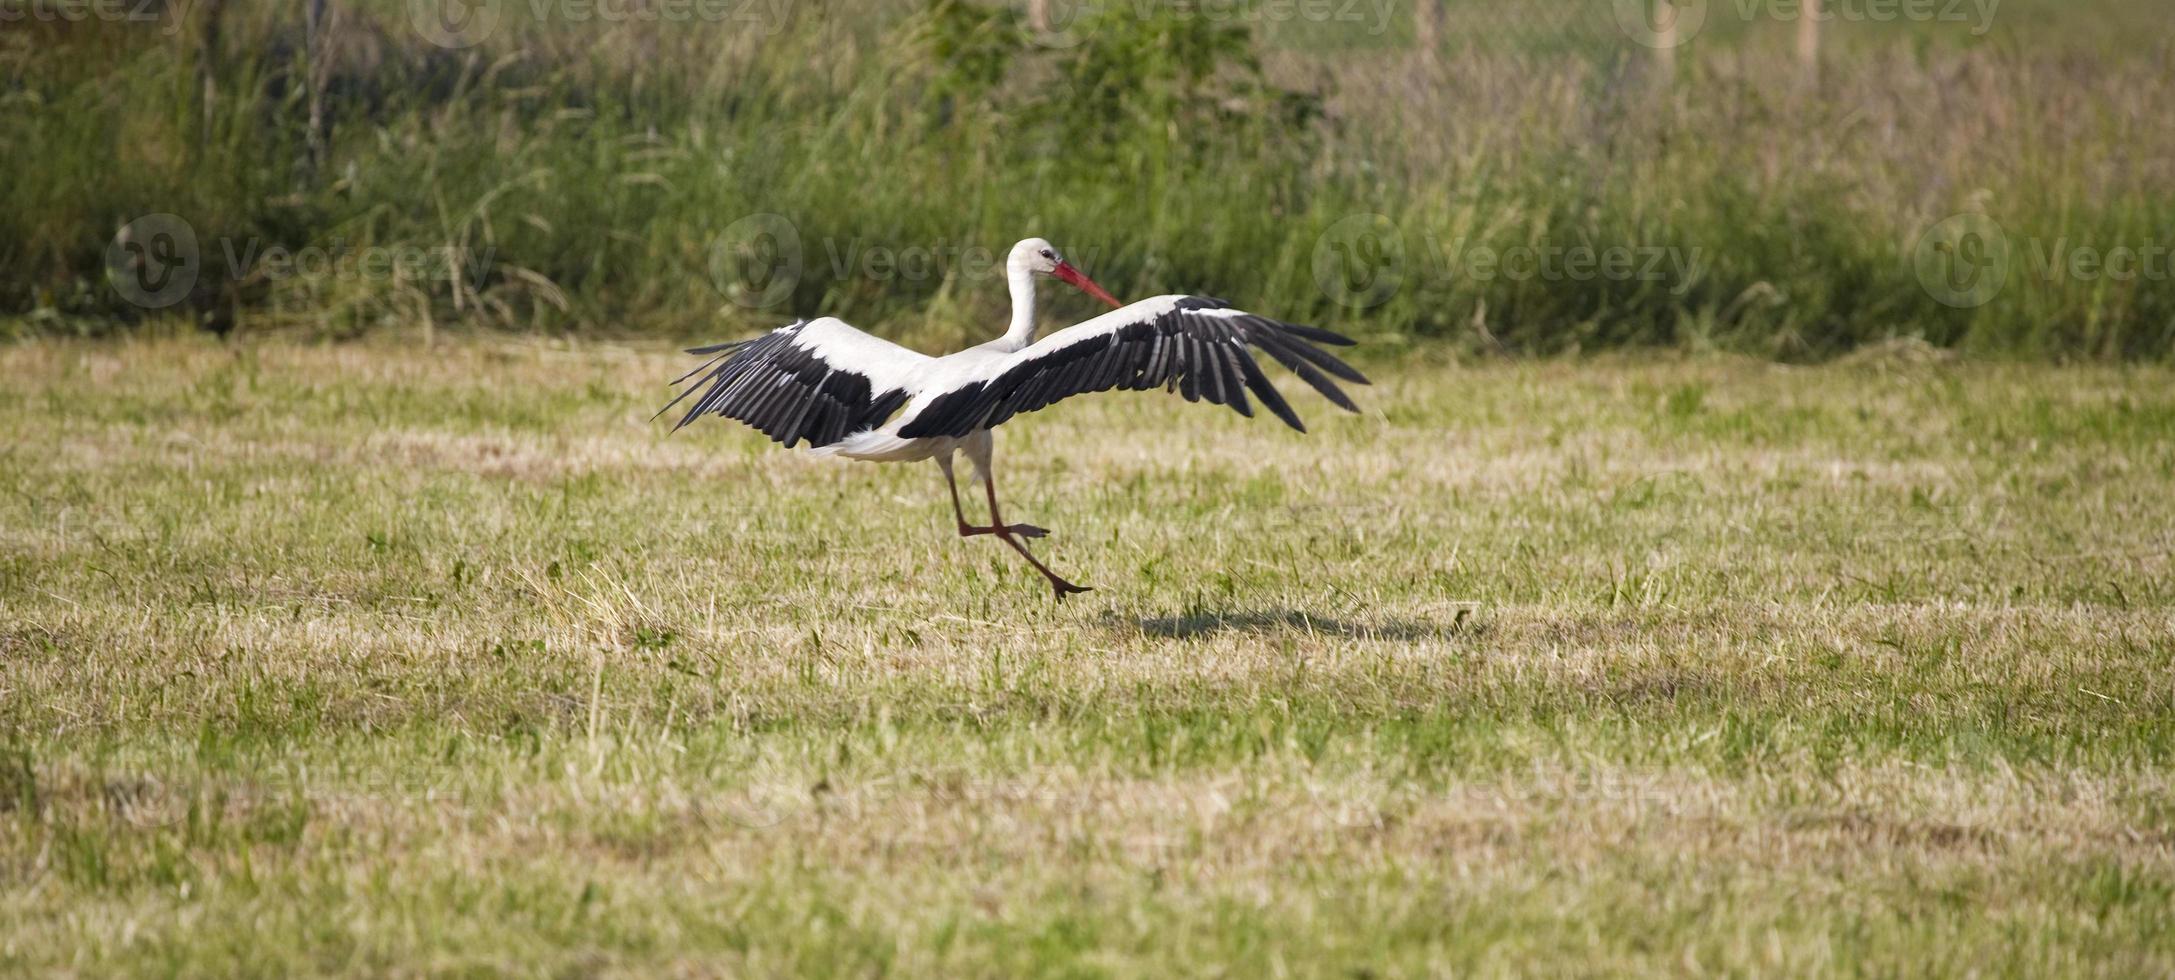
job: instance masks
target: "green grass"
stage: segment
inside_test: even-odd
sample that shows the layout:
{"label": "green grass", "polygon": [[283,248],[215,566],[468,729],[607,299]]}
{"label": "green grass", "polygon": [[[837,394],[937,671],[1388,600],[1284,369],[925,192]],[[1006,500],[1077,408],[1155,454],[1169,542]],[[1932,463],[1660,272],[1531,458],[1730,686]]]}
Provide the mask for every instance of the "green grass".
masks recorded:
{"label": "green grass", "polygon": [[2175,971],[2175,576],[2175,376],[2161,368],[1959,365],[1908,346],[1809,370],[1723,358],[1547,363],[1376,360],[1360,417],[1301,401],[1311,436],[1162,396],[1088,397],[1005,427],[997,459],[1009,517],[1054,528],[1042,552],[1095,592],[1061,605],[995,541],[956,539],[935,469],[812,461],[724,423],[680,432],[646,420],[683,360],[654,347],[498,340],[321,346],[150,340],[109,345],[41,341],[0,350],[0,915],[0,965],[27,973],[1007,973],[2152,975]]}
{"label": "green grass", "polygon": [[[969,262],[896,273],[879,253],[1003,251],[1028,234],[1060,242],[1121,296],[1180,291],[1244,297],[1287,316],[1389,341],[1429,337],[1476,350],[1558,351],[1661,346],[1807,362],[1899,337],[2022,358],[2164,359],[2175,344],[2166,232],[2175,225],[2175,130],[2158,121],[2175,96],[2155,11],[2123,0],[2005,0],[1987,23],[1832,23],[1812,81],[1794,63],[1795,23],[1733,0],[1666,67],[1618,29],[1616,1],[1444,3],[1434,45],[1422,46],[1410,4],[1393,4],[1381,28],[1283,20],[1253,28],[1139,0],[1092,4],[1078,45],[1043,48],[1018,33],[1016,4],[847,0],[791,5],[776,23],[589,23],[552,13],[591,5],[503,0],[498,30],[467,50],[431,46],[396,0],[335,0],[313,62],[299,4],[230,0],[157,24],[26,20],[0,40],[0,153],[31,162],[0,185],[0,334],[108,333],[169,315],[243,331],[295,327],[342,336],[448,321],[544,332],[681,334],[827,312],[891,334],[956,343],[960,324],[1001,316],[1002,291]],[[178,214],[198,235],[204,271],[195,293],[162,314],[135,308],[108,281],[105,253],[122,223],[152,213]],[[1981,306],[1954,310],[1926,290],[1913,259],[1926,230],[1957,213],[1986,214],[2006,235],[2006,285]],[[779,214],[797,230],[806,261],[792,288],[761,310],[733,257],[737,219]],[[459,275],[296,274],[265,258],[279,248],[359,255],[374,249],[453,250]],[[1334,286],[1341,222],[1374,213],[1396,288]],[[1643,249],[1622,274],[1501,272],[1482,253],[1569,254]],[[2152,250],[2150,271],[2129,278],[2058,271],[2073,251]],[[322,153],[313,152],[308,113],[314,76],[323,102]],[[1848,9],[1979,10],[1980,4],[1855,5]]]}

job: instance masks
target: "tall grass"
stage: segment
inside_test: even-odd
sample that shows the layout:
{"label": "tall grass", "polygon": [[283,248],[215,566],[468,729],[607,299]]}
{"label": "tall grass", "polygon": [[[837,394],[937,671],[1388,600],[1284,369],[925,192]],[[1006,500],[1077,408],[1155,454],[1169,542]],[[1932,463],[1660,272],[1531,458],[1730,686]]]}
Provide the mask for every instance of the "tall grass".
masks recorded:
{"label": "tall grass", "polygon": [[[1400,4],[1383,23],[1247,22],[1151,3],[1111,3],[1083,14],[1067,44],[1047,45],[1009,7],[836,0],[712,22],[575,22],[562,4],[502,3],[497,31],[465,50],[430,45],[392,0],[337,0],[313,42],[298,6],[232,0],[176,9],[154,24],[22,20],[8,31],[1,139],[14,172],[0,187],[0,304],[32,331],[101,331],[147,318],[110,285],[105,265],[115,229],[143,213],[179,214],[199,236],[204,272],[177,312],[224,329],[302,326],[339,334],[453,321],[526,329],[720,334],[820,312],[934,344],[984,335],[1000,315],[1004,290],[973,257],[1032,233],[1056,239],[1121,295],[1194,290],[1366,334],[1535,352],[1666,344],[1811,359],[1898,336],[2019,356],[2162,357],[2175,339],[2175,293],[2165,258],[2124,281],[2057,270],[2069,251],[2155,250],[2175,243],[2175,134],[2157,111],[2175,96],[2167,42],[2129,5],[2007,2],[1983,33],[1955,24],[1830,24],[1816,80],[1792,65],[1793,25],[1729,3],[1668,63],[1625,37],[1609,3],[1446,4],[1425,32]],[[1962,212],[1984,212],[2008,235],[2005,285],[1978,306],[1944,305],[1912,264],[1926,229]],[[768,304],[751,303],[734,222],[777,214],[799,234],[803,260],[794,287]],[[283,268],[274,247],[344,254],[419,248],[454,261],[395,272]],[[1363,270],[1395,274],[1341,281],[1354,229],[1375,231]],[[314,51],[324,150],[313,151],[309,109]]]}

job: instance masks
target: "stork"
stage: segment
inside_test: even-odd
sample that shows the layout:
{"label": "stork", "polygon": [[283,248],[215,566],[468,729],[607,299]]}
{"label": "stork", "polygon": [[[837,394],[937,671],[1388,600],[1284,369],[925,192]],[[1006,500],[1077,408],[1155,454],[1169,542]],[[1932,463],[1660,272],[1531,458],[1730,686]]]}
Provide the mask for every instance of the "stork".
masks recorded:
{"label": "stork", "polygon": [[[1030,237],[1012,248],[1006,266],[1013,315],[1003,337],[947,356],[931,357],[872,336],[832,316],[799,321],[752,339],[688,349],[711,360],[673,382],[675,386],[692,381],[657,416],[699,393],[673,431],[709,414],[743,421],[788,448],[805,443],[815,454],[873,461],[935,460],[947,482],[960,537],[994,534],[1048,580],[1057,600],[1090,589],[1068,582],[1036,558],[1022,541],[1048,535],[1043,527],[1003,522],[992,475],[993,428],[1019,414],[1039,410],[1072,395],[1109,390],[1173,389],[1191,402],[1204,399],[1252,417],[1248,391],[1289,427],[1304,433],[1304,424],[1250,356],[1249,346],[1268,353],[1340,408],[1359,411],[1330,377],[1367,385],[1366,377],[1314,344],[1349,346],[1352,340],[1323,329],[1284,323],[1234,309],[1223,300],[1168,294],[1125,306],[1064,259],[1046,240]],[[1036,281],[1043,275],[1058,278],[1116,309],[1036,340]],[[953,470],[955,454],[963,450],[982,479],[991,515],[987,527],[969,524],[960,501]]]}

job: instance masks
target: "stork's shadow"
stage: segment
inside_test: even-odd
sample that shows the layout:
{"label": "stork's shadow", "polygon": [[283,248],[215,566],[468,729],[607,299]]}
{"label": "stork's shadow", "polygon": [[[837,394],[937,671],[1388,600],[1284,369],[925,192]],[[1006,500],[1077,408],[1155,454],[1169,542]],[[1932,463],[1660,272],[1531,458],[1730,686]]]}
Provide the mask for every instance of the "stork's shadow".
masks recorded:
{"label": "stork's shadow", "polygon": [[1359,640],[1385,640],[1403,642],[1446,639],[1471,634],[1480,627],[1468,608],[1446,614],[1440,621],[1393,618],[1365,622],[1318,615],[1294,608],[1234,611],[1200,611],[1166,616],[1128,617],[1105,613],[1105,624],[1116,628],[1135,627],[1147,635],[1167,639],[1194,639],[1226,633],[1266,634],[1284,632]]}

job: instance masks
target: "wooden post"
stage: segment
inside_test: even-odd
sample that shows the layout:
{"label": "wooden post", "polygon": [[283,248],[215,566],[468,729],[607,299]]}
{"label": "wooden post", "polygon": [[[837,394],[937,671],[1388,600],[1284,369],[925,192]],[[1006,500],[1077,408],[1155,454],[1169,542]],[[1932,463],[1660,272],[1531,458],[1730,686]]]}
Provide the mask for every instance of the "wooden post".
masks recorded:
{"label": "wooden post", "polygon": [[324,162],[326,153],[323,106],[323,91],[329,81],[330,63],[328,38],[330,33],[325,22],[327,0],[308,0],[305,6],[305,45],[307,97],[306,147],[307,151],[307,170],[313,177]]}
{"label": "wooden post", "polygon": [[1819,54],[1823,0],[1800,0],[1799,17],[1797,36],[1797,56],[1803,78],[1808,84],[1817,81],[1819,69]]}
{"label": "wooden post", "polygon": [[1649,20],[1654,33],[1653,48],[1662,78],[1673,81],[1677,47],[1680,42],[1678,25],[1681,14],[1674,0],[1654,0],[1655,5]]}
{"label": "wooden post", "polygon": [[207,146],[211,139],[218,92],[219,57],[221,42],[221,24],[225,9],[224,0],[210,0],[201,6],[196,67],[198,83],[200,129],[200,141]]}
{"label": "wooden post", "polygon": [[1445,0],[1414,0],[1414,43],[1424,63],[1433,64],[1439,56],[1441,42],[1443,14],[1442,5]]}

